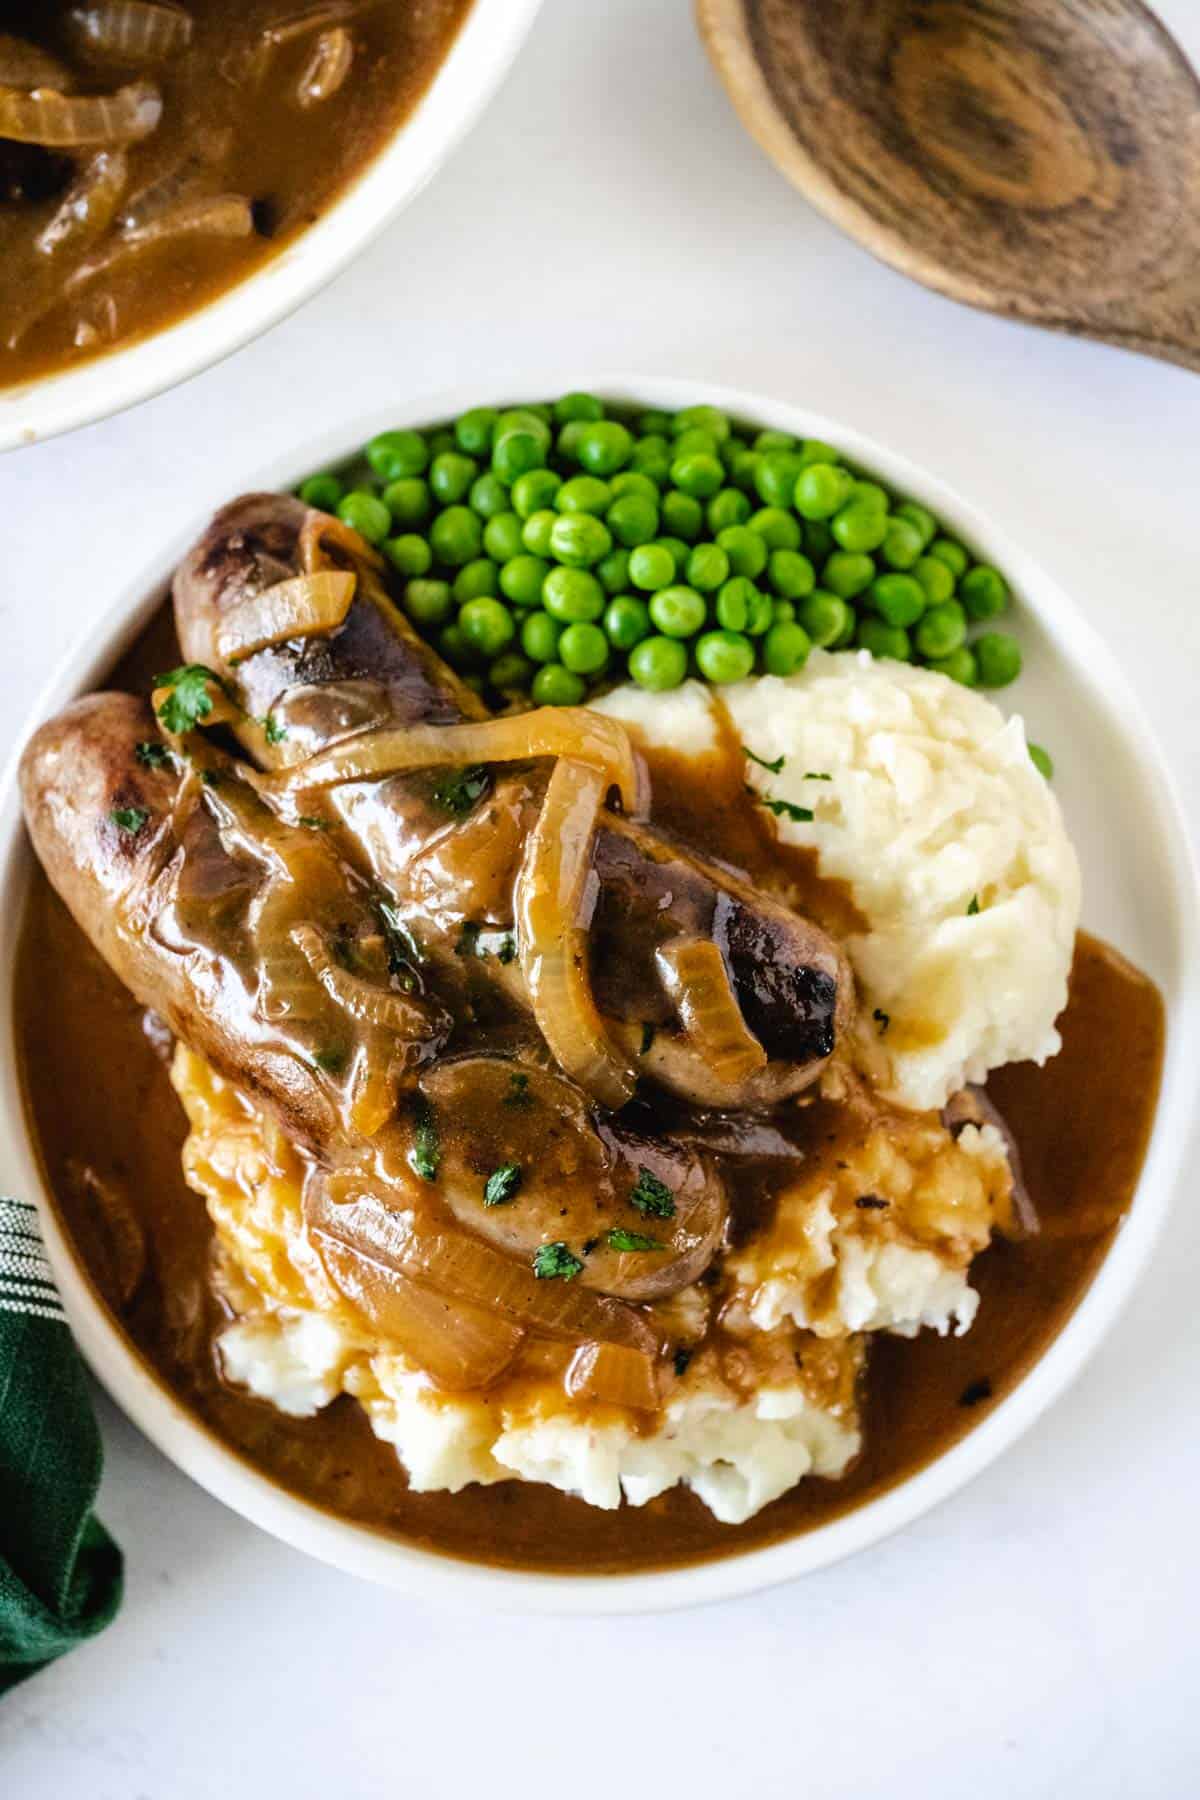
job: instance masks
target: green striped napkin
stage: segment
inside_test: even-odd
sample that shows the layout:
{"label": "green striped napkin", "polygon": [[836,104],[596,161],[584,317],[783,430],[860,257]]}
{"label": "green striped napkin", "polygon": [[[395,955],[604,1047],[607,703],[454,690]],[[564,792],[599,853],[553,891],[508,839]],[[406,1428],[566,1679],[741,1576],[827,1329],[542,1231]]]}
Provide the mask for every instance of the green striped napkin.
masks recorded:
{"label": "green striped napkin", "polygon": [[101,1472],[102,1450],[83,1371],[42,1246],[34,1208],[0,1196],[0,1695],[110,1622],[119,1606],[122,1589],[122,1554],[91,1513]]}

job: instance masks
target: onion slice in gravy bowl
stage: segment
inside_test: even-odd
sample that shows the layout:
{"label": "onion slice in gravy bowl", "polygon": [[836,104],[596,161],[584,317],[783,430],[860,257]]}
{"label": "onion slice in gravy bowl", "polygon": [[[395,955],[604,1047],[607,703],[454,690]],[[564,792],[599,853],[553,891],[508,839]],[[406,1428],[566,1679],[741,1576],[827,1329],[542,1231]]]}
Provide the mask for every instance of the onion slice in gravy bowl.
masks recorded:
{"label": "onion slice in gravy bowl", "polygon": [[[635,1574],[531,1573],[442,1557],[336,1517],[275,1485],[217,1440],[160,1384],[103,1304],[67,1242],[54,1207],[42,1206],[49,1251],[83,1352],[112,1393],[164,1452],[220,1498],[273,1533],[345,1569],[413,1591],[483,1605],[532,1610],[646,1610],[750,1591],[828,1564],[903,1524],[966,1482],[1027,1427],[1078,1372],[1126,1299],[1162,1224],[1191,1130],[1186,1070],[1200,1056],[1196,881],[1169,779],[1118,666],[1046,575],[965,503],[902,458],[840,426],[763,397],[686,383],[600,377],[588,383],[597,393],[669,410],[703,401],[769,426],[841,444],[850,456],[925,504],[1010,575],[1021,602],[1020,627],[1028,671],[1012,703],[1033,721],[1053,716],[1058,792],[1084,866],[1084,923],[1118,945],[1154,978],[1167,1003],[1166,1053],[1155,1129],[1131,1209],[1079,1304],[1041,1356],[985,1418],[927,1465],[859,1506],[805,1532],[722,1560]],[[0,1094],[0,1177],[12,1191],[46,1196],[24,1111],[12,1024],[17,932],[31,869],[11,773],[4,801],[5,1028],[9,1035]],[[60,672],[30,718],[30,731],[74,695],[102,684],[118,657],[153,615],[188,544],[178,544],[116,601],[98,636]],[[440,421],[471,404],[509,402],[515,392],[554,389],[544,375],[503,392],[438,395],[357,424],[294,454],[280,467],[223,472],[224,496],[253,489],[287,489],[310,470],[350,453],[379,427]],[[1108,796],[1103,821],[1091,832],[1085,806],[1072,804],[1100,777]],[[1132,871],[1121,846],[1137,840],[1139,855]],[[193,538],[207,522],[207,508],[197,516]],[[561,387],[580,384],[574,370]]]}

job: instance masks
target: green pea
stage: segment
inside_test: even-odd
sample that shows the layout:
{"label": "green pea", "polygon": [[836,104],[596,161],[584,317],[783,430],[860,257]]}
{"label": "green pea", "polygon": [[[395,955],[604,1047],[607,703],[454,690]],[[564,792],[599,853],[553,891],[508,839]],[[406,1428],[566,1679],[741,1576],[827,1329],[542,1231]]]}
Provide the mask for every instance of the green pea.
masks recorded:
{"label": "green pea", "polygon": [[557,663],[552,663],[539,669],[534,677],[531,690],[531,696],[536,705],[557,706],[571,706],[580,704],[586,695],[586,684],[582,677]]}
{"label": "green pea", "polygon": [[607,482],[591,475],[582,475],[571,478],[560,486],[557,492],[555,503],[561,513],[584,513],[594,515],[603,515],[612,502],[613,496],[611,487]]}
{"label": "green pea", "polygon": [[847,471],[829,464],[815,463],[803,468],[795,480],[791,498],[796,510],[807,520],[829,520],[847,503],[853,483]]}
{"label": "green pea", "polygon": [[550,570],[549,562],[534,554],[520,554],[502,563],[499,572],[500,591],[517,607],[536,607],[541,602],[544,584]]}
{"label": "green pea", "polygon": [[584,469],[595,475],[606,476],[614,474],[629,461],[633,447],[633,437],[625,426],[614,420],[601,420],[585,425],[578,444],[578,458]]}
{"label": "green pea", "polygon": [[763,664],[768,673],[783,677],[790,676],[803,667],[808,658],[811,647],[808,635],[800,624],[793,622],[783,622],[772,625],[766,634],[763,645]]}
{"label": "green pea", "polygon": [[747,495],[736,487],[723,487],[709,500],[706,510],[706,520],[709,531],[715,535],[727,527],[746,523],[751,513],[751,504]]}
{"label": "green pea", "polygon": [[566,627],[559,642],[559,657],[568,670],[581,675],[594,675],[605,669],[609,656],[609,642],[599,625],[580,621]]}
{"label": "green pea", "polygon": [[425,626],[442,624],[448,619],[453,609],[453,599],[450,585],[442,580],[427,580],[415,578],[407,583],[404,593],[404,606],[406,611],[415,622]]}
{"label": "green pea", "polygon": [[511,508],[523,519],[528,519],[536,512],[553,508],[558,494],[563,485],[562,478],[549,469],[541,468],[528,471],[516,479],[511,488]]}
{"label": "green pea", "polygon": [[728,475],[736,466],[740,460],[748,451],[748,447],[744,441],[732,435],[719,444],[717,453]]}
{"label": "green pea", "polygon": [[720,409],[706,404],[696,404],[682,409],[676,414],[672,423],[672,428],[677,436],[692,429],[704,429],[720,444],[730,437],[732,429],[731,421]]}
{"label": "green pea", "polygon": [[748,521],[749,526],[767,545],[769,550],[785,549],[790,550],[799,550],[802,542],[802,528],[793,514],[779,507],[762,507],[752,514]]}
{"label": "green pea", "polygon": [[609,604],[603,616],[603,625],[610,641],[617,650],[630,651],[649,634],[651,629],[649,612],[645,603],[634,595],[623,594],[616,597]]}
{"label": "green pea", "polygon": [[1016,639],[1006,633],[988,632],[976,638],[972,647],[976,659],[980,685],[990,688],[1007,686],[1019,676],[1022,666],[1022,652]]}
{"label": "green pea", "polygon": [[433,495],[442,505],[447,506],[463,500],[467,496],[478,471],[474,460],[457,452],[447,452],[435,458],[430,466],[428,480]]}
{"label": "green pea", "polygon": [[846,601],[827,589],[816,588],[799,603],[797,616],[813,643],[822,648],[828,648],[836,644],[846,631],[848,622],[851,631],[854,627],[854,616]]}
{"label": "green pea", "polygon": [[930,668],[967,687],[977,687],[979,680],[979,672],[976,659],[971,649],[965,645],[944,658],[933,660],[928,664]]}
{"label": "green pea", "polygon": [[752,600],[757,591],[749,579],[742,576],[732,576],[720,587],[715,604],[715,611],[718,622],[723,628],[737,632],[744,631],[751,614]]}
{"label": "green pea", "polygon": [[840,510],[831,521],[830,528],[836,541],[845,550],[853,552],[869,552],[879,547],[887,533],[887,514],[871,504],[851,503]]}
{"label": "green pea", "polygon": [[801,452],[801,461],[804,466],[816,464],[840,464],[841,454],[836,448],[821,440],[814,438],[804,440]]}
{"label": "green pea", "polygon": [[495,689],[501,692],[527,693],[534,674],[533,664],[525,657],[513,650],[497,658],[490,666],[488,672],[488,682]]}
{"label": "green pea", "polygon": [[509,429],[496,438],[492,453],[492,465],[494,473],[510,486],[523,474],[543,466],[545,462],[546,449],[544,440],[531,431],[523,429]]}
{"label": "green pea", "polygon": [[383,501],[367,490],[358,489],[347,493],[338,504],[337,517],[357,531],[371,545],[380,545],[390,533],[392,521],[390,511]]}
{"label": "green pea", "polygon": [[922,551],[928,546],[937,533],[937,522],[933,514],[923,507],[913,501],[903,501],[894,510],[894,516],[913,526],[917,531],[921,539]]}
{"label": "green pea", "polygon": [[660,509],[662,526],[665,533],[690,541],[698,539],[704,526],[704,510],[699,499],[682,491],[672,490],[663,495]]}
{"label": "green pea", "polygon": [[467,411],[456,420],[454,430],[456,441],[462,451],[468,455],[475,457],[486,457],[491,450],[497,417],[496,410],[486,407],[477,407]]}
{"label": "green pea", "polygon": [[877,617],[867,617],[859,620],[855,639],[860,647],[866,649],[875,657],[906,661],[911,661],[911,646],[908,632],[903,628],[891,625]]}
{"label": "green pea", "polygon": [[892,515],[888,520],[886,532],[881,548],[881,558],[892,568],[900,571],[911,570],[921,556],[923,546],[920,533],[913,524]]}
{"label": "green pea", "polygon": [[615,499],[605,515],[606,523],[616,541],[623,546],[632,547],[648,543],[655,538],[659,527],[659,508],[654,500],[640,493],[625,493]]}
{"label": "green pea", "polygon": [[541,664],[554,662],[557,658],[557,647],[564,626],[543,611],[533,611],[525,617],[521,625],[520,640],[523,651],[534,662]]}
{"label": "green pea", "polygon": [[423,474],[429,460],[429,451],[422,434],[413,430],[400,430],[381,433],[368,443],[365,450],[366,460],[377,478],[386,483],[408,476]]}
{"label": "green pea", "polygon": [[764,592],[756,587],[752,587],[745,630],[752,637],[763,636],[775,622],[775,602],[770,594]]}
{"label": "green pea", "polygon": [[796,451],[798,447],[798,440],[795,435],[782,431],[768,428],[759,431],[753,439],[753,447],[757,452],[767,453],[783,451],[788,452]]}
{"label": "green pea", "polygon": [[611,550],[597,565],[594,571],[607,593],[613,595],[622,593],[629,585],[630,551],[623,548]]}
{"label": "green pea", "polygon": [[319,473],[310,477],[302,483],[298,491],[299,498],[306,504],[322,511],[333,512],[343,493],[343,484],[333,473]]}
{"label": "green pea", "polygon": [[761,457],[759,453],[744,447],[738,447],[735,453],[731,455],[726,465],[730,481],[736,488],[757,499],[757,472]]}
{"label": "green pea", "polygon": [[717,542],[727,555],[732,573],[756,579],[766,567],[769,553],[765,541],[747,525],[727,527],[717,534]]}
{"label": "green pea", "polygon": [[494,441],[513,431],[528,433],[538,438],[547,451],[551,443],[550,415],[546,410],[536,407],[515,407],[501,411],[496,421],[494,432]]}
{"label": "green pea", "polygon": [[587,513],[559,514],[550,533],[551,552],[558,561],[574,568],[585,568],[600,561],[612,547],[612,536],[603,521]]}
{"label": "green pea", "polygon": [[843,551],[835,551],[826,561],[822,575],[822,584],[844,600],[851,600],[863,592],[874,578],[876,571],[874,560],[864,553]]}
{"label": "green pea", "polygon": [[1009,601],[1009,589],[1003,577],[994,567],[979,563],[963,576],[958,587],[959,597],[972,620],[981,621],[997,616],[1006,609]]}
{"label": "green pea", "polygon": [[683,681],[687,671],[687,652],[683,643],[670,637],[653,635],[643,639],[630,653],[628,666],[631,678],[640,686],[650,692],[666,691],[678,687]]}
{"label": "green pea", "polygon": [[767,566],[769,582],[775,593],[785,598],[798,599],[811,592],[815,585],[815,571],[809,559],[798,551],[787,549],[777,549],[770,552]]}
{"label": "green pea", "polygon": [[756,489],[763,504],[770,506],[786,507],[792,503],[796,485],[802,466],[799,454],[793,451],[775,450],[761,454],[755,474]]}
{"label": "green pea", "polygon": [[563,423],[570,421],[594,422],[604,418],[604,407],[601,401],[591,394],[576,391],[566,394],[554,403],[553,413],[556,421]]}
{"label": "green pea", "polygon": [[642,413],[638,420],[638,430],[644,436],[661,436],[665,439],[671,432],[673,428],[671,416],[664,411],[651,409]]}
{"label": "green pea", "polygon": [[426,575],[432,563],[432,552],[426,539],[416,534],[403,534],[385,540],[383,547],[384,553],[394,568],[402,575],[416,577]]}
{"label": "green pea", "polygon": [[541,598],[545,610],[562,623],[590,622],[602,616],[606,602],[604,591],[596,577],[584,569],[573,567],[553,567],[546,575],[542,589]]}
{"label": "green pea", "polygon": [[967,569],[969,561],[968,553],[960,543],[950,538],[942,536],[935,538],[928,548],[929,555],[943,562],[950,568],[956,579],[961,577]]}
{"label": "green pea", "polygon": [[483,519],[488,520],[512,509],[508,490],[495,474],[489,470],[477,477],[471,488],[469,497],[471,506]]}
{"label": "green pea", "polygon": [[823,563],[835,550],[836,546],[827,521],[806,521],[803,528],[803,549],[815,563]]}
{"label": "green pea", "polygon": [[435,518],[430,528],[430,542],[436,559],[452,567],[459,567],[480,555],[483,545],[483,530],[477,515],[465,505],[455,505],[447,508]]}
{"label": "green pea", "polygon": [[634,469],[626,469],[613,476],[609,484],[614,499],[627,494],[639,494],[657,505],[660,498],[659,484],[651,476]]}
{"label": "green pea", "polygon": [[890,505],[890,499],[885,489],[877,483],[856,478],[852,483],[848,504],[868,507],[881,512],[887,512]]}
{"label": "green pea", "polygon": [[857,631],[858,617],[853,606],[844,602],[845,608],[845,621],[842,629],[838,635],[828,647],[832,650],[840,650],[853,644]]}
{"label": "green pea", "polygon": [[724,485],[725,471],[718,457],[700,451],[677,457],[671,464],[671,479],[682,494],[701,500],[710,498]]}
{"label": "green pea", "polygon": [[717,544],[700,544],[691,551],[686,567],[687,583],[701,592],[715,592],[730,575],[730,564],[726,552]]}
{"label": "green pea", "polygon": [[479,557],[461,567],[453,583],[454,598],[461,605],[476,598],[497,595],[499,570],[494,562],[485,557]]}
{"label": "green pea", "polygon": [[413,526],[423,523],[428,517],[432,508],[431,496],[426,481],[420,477],[403,477],[389,484],[383,490],[382,498],[391,516],[394,525]]}
{"label": "green pea", "polygon": [[442,655],[455,669],[462,670],[469,668],[477,659],[477,653],[458,623],[452,623],[445,626],[438,636],[438,646]]}
{"label": "green pea", "polygon": [[568,462],[579,462],[579,444],[589,421],[573,420],[562,425],[555,440],[555,447],[559,457]]}
{"label": "green pea", "polygon": [[483,675],[476,671],[469,670],[461,673],[460,678],[464,686],[476,694],[482,696],[486,685]]}
{"label": "green pea", "polygon": [[715,684],[729,684],[746,678],[754,668],[755,651],[750,639],[736,632],[727,630],[714,630],[706,633],[698,640],[695,651],[697,667],[706,679]]}
{"label": "green pea", "polygon": [[1030,741],[1027,746],[1029,757],[1036,767],[1046,780],[1051,780],[1054,772],[1053,760],[1049,752],[1043,747]]}
{"label": "green pea", "polygon": [[918,625],[914,637],[915,646],[919,655],[930,661],[946,658],[965,643],[967,628],[967,619],[963,607],[952,599],[929,608]]}
{"label": "green pea", "polygon": [[489,557],[502,564],[521,554],[524,548],[521,518],[514,512],[510,511],[494,515],[488,519],[483,532],[483,545]]}
{"label": "green pea", "polygon": [[695,589],[684,585],[674,585],[660,590],[649,602],[650,617],[658,631],[669,637],[682,639],[695,635],[704,624],[707,613],[705,599]]}
{"label": "green pea", "polygon": [[777,600],[772,603],[770,624],[794,621],[797,616],[796,603],[789,600]]}
{"label": "green pea", "polygon": [[461,607],[458,617],[458,624],[467,640],[478,653],[486,658],[493,658],[506,649],[516,635],[516,626],[511,611],[499,600],[486,595],[471,600]]}
{"label": "green pea", "polygon": [[655,542],[672,556],[675,576],[681,575],[684,571],[690,554],[691,546],[681,538],[673,536],[662,536]]}
{"label": "green pea", "polygon": [[457,441],[452,430],[444,427],[432,432],[428,439],[428,454],[430,458],[446,452],[453,451],[457,448]]}
{"label": "green pea", "polygon": [[630,470],[652,479],[660,489],[669,481],[672,459],[670,447],[665,436],[653,434],[640,439],[635,443],[630,459]]}
{"label": "green pea", "polygon": [[550,541],[554,523],[559,515],[553,511],[548,509],[534,513],[524,521],[522,529],[522,540],[526,549],[535,556],[546,557],[550,556]]}
{"label": "green pea", "polygon": [[631,583],[642,590],[652,592],[668,585],[673,581],[676,573],[676,563],[670,549],[659,542],[636,547],[630,552],[628,573]]}
{"label": "green pea", "polygon": [[945,562],[931,556],[921,556],[914,565],[911,572],[921,584],[931,605],[940,604],[951,599],[955,589],[955,575]]}
{"label": "green pea", "polygon": [[701,428],[691,428],[676,435],[674,446],[674,460],[696,454],[719,458],[720,448],[718,441],[710,432]]}
{"label": "green pea", "polygon": [[879,575],[870,585],[869,592],[872,605],[883,620],[890,625],[905,628],[915,624],[925,611],[926,599],[920,583],[910,576],[899,572]]}

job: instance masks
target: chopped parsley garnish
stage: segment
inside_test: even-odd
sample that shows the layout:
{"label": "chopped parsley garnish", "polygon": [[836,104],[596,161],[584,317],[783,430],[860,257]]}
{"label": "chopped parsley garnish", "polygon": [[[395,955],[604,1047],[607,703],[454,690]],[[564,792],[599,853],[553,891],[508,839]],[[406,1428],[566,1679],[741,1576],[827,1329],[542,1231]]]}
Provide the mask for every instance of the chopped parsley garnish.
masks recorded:
{"label": "chopped parsley garnish", "polygon": [[973,895],[967,909],[967,916],[974,916],[979,914],[980,909],[977,895]]}
{"label": "chopped parsley garnish", "polygon": [[786,757],[782,754],[772,761],[764,760],[746,746],[742,745],[743,753],[747,758],[760,767],[772,773],[780,773],[785,765]]}
{"label": "chopped parsley garnish", "polygon": [[329,821],[313,815],[302,815],[297,818],[297,825],[308,830],[326,831],[331,828]]}
{"label": "chopped parsley garnish", "polygon": [[463,948],[462,954],[473,954],[482,959],[494,954],[501,964],[507,966],[515,960],[517,953],[516,937],[512,931],[475,926],[471,948]]}
{"label": "chopped parsley garnish", "polygon": [[509,1079],[509,1090],[503,1101],[503,1105],[516,1109],[524,1109],[533,1106],[533,1097],[529,1091],[529,1076],[523,1072],[513,1072]]}
{"label": "chopped parsley garnish", "polygon": [[287,729],[278,721],[272,713],[268,713],[262,721],[266,742],[270,745],[277,745],[288,737]]}
{"label": "chopped parsley garnish", "polygon": [[582,1246],[582,1253],[584,1257],[590,1256],[596,1249],[601,1241],[599,1237],[591,1237],[584,1242]]}
{"label": "chopped parsley garnish", "polygon": [[805,780],[809,780],[831,782],[833,778],[832,774],[828,772],[823,772],[807,771],[804,777]]}
{"label": "chopped parsley garnish", "polygon": [[515,1163],[507,1163],[494,1170],[485,1183],[483,1195],[484,1205],[490,1207],[508,1204],[515,1198],[522,1184],[522,1171],[520,1165]]}
{"label": "chopped parsley garnish", "polygon": [[155,679],[155,689],[170,689],[158,710],[158,716],[165,729],[175,734],[182,734],[192,729],[213,711],[213,702],[209,687],[210,682],[223,689],[223,684],[213,671],[200,664],[188,664],[158,675]]}
{"label": "chopped parsley garnish", "polygon": [[168,745],[155,741],[146,741],[137,744],[135,748],[135,759],[143,766],[150,768],[160,768],[169,766],[172,760],[172,754]]}
{"label": "chopped parsley garnish", "polygon": [[435,1117],[427,1101],[422,1098],[417,1100],[415,1107],[415,1127],[413,1145],[409,1155],[409,1164],[421,1179],[431,1183],[436,1180],[442,1154],[440,1140]]}
{"label": "chopped parsley garnish", "polygon": [[776,817],[783,816],[794,822],[808,822],[813,820],[815,815],[812,809],[782,799],[760,796],[761,804]]}
{"label": "chopped parsley garnish", "polygon": [[463,926],[458,940],[455,946],[455,955],[462,957],[474,957],[479,954],[478,943],[481,927],[478,923],[467,921]]}
{"label": "chopped parsley garnish", "polygon": [[431,794],[432,803],[453,816],[464,817],[490,788],[490,775],[484,766],[477,766],[456,770],[442,778],[434,787]]}
{"label": "chopped parsley garnish", "polygon": [[345,1052],[337,1049],[323,1049],[315,1052],[312,1059],[315,1066],[326,1073],[335,1074],[340,1072],[344,1068],[346,1060]]}
{"label": "chopped parsley garnish", "polygon": [[218,771],[210,768],[205,768],[201,774],[201,778],[204,785],[212,788],[216,788],[220,785],[222,777]]}
{"label": "chopped parsley garnish", "polygon": [[875,1008],[871,1017],[878,1023],[881,1035],[886,1032],[890,1024],[890,1015],[886,1012],[879,1008]]}
{"label": "chopped parsley garnish", "polygon": [[515,936],[510,933],[505,935],[496,953],[501,965],[509,965],[516,958],[516,943]]}
{"label": "chopped parsley garnish", "polygon": [[134,807],[112,809],[108,817],[121,833],[128,835],[137,835],[148,819],[150,814],[144,808]]}
{"label": "chopped parsley garnish", "polygon": [[645,1021],[642,1026],[642,1033],[639,1054],[643,1056],[647,1054],[653,1043],[656,1034],[654,1025]]}
{"label": "chopped parsley garnish", "polygon": [[865,1194],[856,1198],[855,1204],[858,1209],[865,1210],[887,1210],[891,1202],[875,1194]]}
{"label": "chopped parsley garnish", "polygon": [[675,1202],[671,1190],[646,1167],[640,1165],[638,1179],[629,1195],[630,1203],[644,1216],[669,1218],[675,1215]]}
{"label": "chopped parsley garnish", "polygon": [[694,1353],[691,1349],[680,1347],[675,1353],[673,1361],[674,1371],[678,1377],[682,1377],[685,1373],[693,1358]]}
{"label": "chopped parsley garnish", "polygon": [[389,973],[402,974],[408,965],[420,965],[426,960],[425,953],[418,940],[401,918],[396,908],[386,900],[376,900],[375,909],[384,933],[388,952]]}
{"label": "chopped parsley garnish", "polygon": [[959,1404],[964,1407],[973,1407],[991,1398],[993,1393],[993,1387],[990,1378],[984,1377],[970,1382],[959,1397]]}
{"label": "chopped parsley garnish", "polygon": [[639,1252],[661,1250],[666,1247],[658,1239],[620,1227],[613,1227],[606,1233],[608,1245],[619,1252]]}
{"label": "chopped parsley garnish", "polygon": [[562,1241],[540,1245],[531,1264],[535,1278],[572,1280],[581,1272],[584,1263]]}

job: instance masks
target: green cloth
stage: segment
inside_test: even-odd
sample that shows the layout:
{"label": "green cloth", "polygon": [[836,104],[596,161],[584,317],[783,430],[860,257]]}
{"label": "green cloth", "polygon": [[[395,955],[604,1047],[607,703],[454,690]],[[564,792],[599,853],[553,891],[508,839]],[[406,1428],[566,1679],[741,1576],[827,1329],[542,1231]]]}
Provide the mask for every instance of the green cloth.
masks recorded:
{"label": "green cloth", "polygon": [[91,1513],[101,1473],[102,1449],[83,1371],[42,1246],[35,1210],[27,1204],[0,1197],[0,1695],[109,1623],[119,1606],[122,1589],[122,1554]]}

